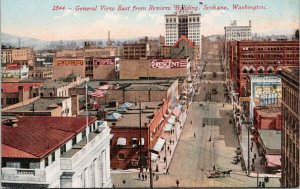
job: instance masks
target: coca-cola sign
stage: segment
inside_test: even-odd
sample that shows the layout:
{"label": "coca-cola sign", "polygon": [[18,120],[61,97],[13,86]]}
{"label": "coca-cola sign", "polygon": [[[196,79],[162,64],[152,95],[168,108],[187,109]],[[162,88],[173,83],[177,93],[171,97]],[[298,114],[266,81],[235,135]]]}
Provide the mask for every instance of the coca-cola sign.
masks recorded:
{"label": "coca-cola sign", "polygon": [[151,67],[154,68],[186,68],[187,66],[187,60],[185,59],[155,59],[151,60]]}

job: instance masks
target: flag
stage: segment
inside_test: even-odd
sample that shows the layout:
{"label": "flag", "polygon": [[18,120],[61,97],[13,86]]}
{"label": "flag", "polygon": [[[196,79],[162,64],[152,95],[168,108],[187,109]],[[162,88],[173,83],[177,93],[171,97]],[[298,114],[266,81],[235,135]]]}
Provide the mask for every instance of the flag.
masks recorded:
{"label": "flag", "polygon": [[93,97],[100,97],[101,98],[105,96],[105,92],[104,91],[99,89],[95,89],[89,86],[87,86],[88,90],[88,95],[92,96]]}

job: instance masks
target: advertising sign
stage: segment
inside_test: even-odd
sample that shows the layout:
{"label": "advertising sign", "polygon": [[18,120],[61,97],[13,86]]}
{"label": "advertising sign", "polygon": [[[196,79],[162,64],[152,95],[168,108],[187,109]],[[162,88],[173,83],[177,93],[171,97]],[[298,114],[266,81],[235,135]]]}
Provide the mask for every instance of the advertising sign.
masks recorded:
{"label": "advertising sign", "polygon": [[114,65],[115,62],[114,59],[94,59],[93,63],[95,64],[93,65]]}
{"label": "advertising sign", "polygon": [[54,62],[54,66],[83,66],[83,60],[55,60]]}
{"label": "advertising sign", "polygon": [[151,63],[151,68],[168,68],[166,69],[171,68],[185,68],[187,67],[187,63],[186,59],[154,59],[150,61]]}

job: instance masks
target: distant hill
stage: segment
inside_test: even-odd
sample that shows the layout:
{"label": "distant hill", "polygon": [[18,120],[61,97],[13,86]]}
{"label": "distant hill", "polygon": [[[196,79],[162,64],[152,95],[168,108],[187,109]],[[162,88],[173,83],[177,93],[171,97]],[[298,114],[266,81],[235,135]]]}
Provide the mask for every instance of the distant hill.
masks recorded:
{"label": "distant hill", "polygon": [[[50,41],[47,41],[34,38],[28,37],[21,37],[1,32],[1,44],[3,45],[15,47],[19,47],[19,38],[20,40],[20,47],[31,47],[35,49],[36,50],[51,49],[62,48],[67,48],[71,49],[76,48],[82,48],[85,41],[87,41],[96,42],[97,46],[105,46],[107,40],[105,39],[91,39],[71,40]],[[114,47],[115,46],[120,46],[125,42],[133,42],[137,41],[142,38],[144,38],[144,36],[142,36],[142,37],[118,39],[112,39]],[[157,39],[158,37],[157,38],[153,37],[149,37],[149,39]]]}

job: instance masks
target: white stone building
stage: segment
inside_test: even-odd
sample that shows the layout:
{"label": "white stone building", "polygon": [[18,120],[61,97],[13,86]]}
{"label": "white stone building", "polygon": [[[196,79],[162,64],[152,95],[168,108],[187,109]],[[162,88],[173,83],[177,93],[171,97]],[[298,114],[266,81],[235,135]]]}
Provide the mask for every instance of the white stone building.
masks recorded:
{"label": "white stone building", "polygon": [[184,10],[184,7],[183,10],[177,11],[177,12],[173,14],[169,14],[165,15],[165,27],[166,31],[165,44],[167,46],[171,46],[175,44],[182,35],[186,36],[187,37],[198,46],[201,48],[201,14],[197,13],[192,13],[194,12]]}
{"label": "white stone building", "polygon": [[[110,137],[110,130],[106,122],[98,121],[94,118],[76,117],[35,117],[26,116],[22,117],[15,117],[2,121],[2,158],[1,177],[2,187],[8,188],[25,187],[74,188],[85,188],[89,187],[106,188],[112,187],[112,182],[110,174],[110,149],[109,145]],[[88,120],[88,127],[85,125]]]}
{"label": "white stone building", "polygon": [[230,26],[226,26],[224,27],[225,33],[225,41],[236,41],[249,40],[253,39],[251,37],[251,20],[249,20],[249,26],[237,26],[237,23],[235,19],[231,24]]}

